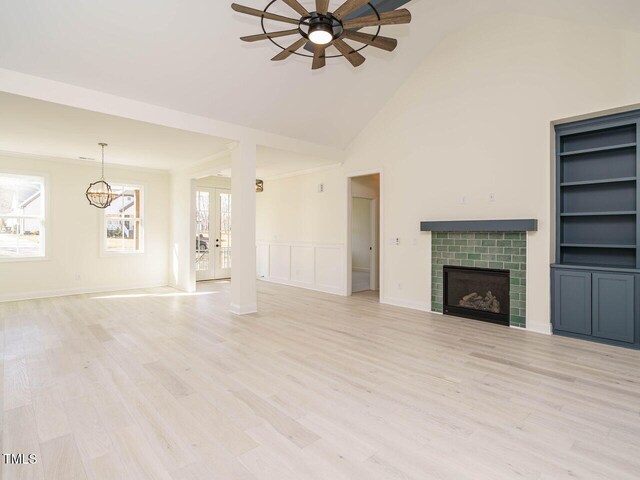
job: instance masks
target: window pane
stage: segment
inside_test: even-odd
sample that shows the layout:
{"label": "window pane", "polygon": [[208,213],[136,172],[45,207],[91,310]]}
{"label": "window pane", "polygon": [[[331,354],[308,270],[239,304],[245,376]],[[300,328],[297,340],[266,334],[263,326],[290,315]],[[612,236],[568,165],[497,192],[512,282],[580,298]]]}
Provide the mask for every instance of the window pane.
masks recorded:
{"label": "window pane", "polygon": [[34,215],[38,216],[43,214],[42,201],[42,181],[29,177],[22,176],[4,175],[0,174],[0,215]]}
{"label": "window pane", "polygon": [[17,256],[37,256],[41,254],[41,237],[40,233],[37,229],[36,231],[29,231],[17,236],[18,241],[17,244]]}
{"label": "window pane", "polygon": [[123,249],[123,221],[117,220],[108,219],[106,224],[107,236],[106,249]]}
{"label": "window pane", "polygon": [[132,221],[123,221],[123,236],[124,240],[123,247],[126,250],[135,251],[139,249],[138,230],[138,222]]}
{"label": "window pane", "polygon": [[17,256],[17,244],[18,238],[17,233],[17,228],[18,220],[16,219],[4,218],[0,220],[0,256]]}
{"label": "window pane", "polygon": [[138,188],[119,185],[112,185],[112,190],[114,193],[115,197],[111,205],[105,211],[107,230],[106,249],[111,250],[125,252],[135,252],[143,250],[142,239],[142,189]]}
{"label": "window pane", "polygon": [[124,202],[123,195],[123,188],[118,186],[112,186],[112,194],[115,196],[112,202],[105,210],[105,214],[109,217],[121,217]]}
{"label": "window pane", "polygon": [[127,218],[140,218],[139,207],[140,209],[139,201],[140,191],[137,189],[128,189],[124,190],[122,199],[123,199],[122,215]]}

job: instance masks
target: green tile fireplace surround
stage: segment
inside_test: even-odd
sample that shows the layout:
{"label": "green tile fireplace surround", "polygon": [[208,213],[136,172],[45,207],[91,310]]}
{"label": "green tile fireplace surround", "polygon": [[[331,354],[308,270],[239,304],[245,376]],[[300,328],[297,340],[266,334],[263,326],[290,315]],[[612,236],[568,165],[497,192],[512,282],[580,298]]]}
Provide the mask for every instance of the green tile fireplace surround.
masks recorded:
{"label": "green tile fireplace surround", "polygon": [[444,265],[506,270],[510,271],[510,313],[509,318],[511,326],[524,328],[526,324],[526,232],[434,232],[432,234],[432,311],[443,312],[443,297],[444,283],[443,269]]}

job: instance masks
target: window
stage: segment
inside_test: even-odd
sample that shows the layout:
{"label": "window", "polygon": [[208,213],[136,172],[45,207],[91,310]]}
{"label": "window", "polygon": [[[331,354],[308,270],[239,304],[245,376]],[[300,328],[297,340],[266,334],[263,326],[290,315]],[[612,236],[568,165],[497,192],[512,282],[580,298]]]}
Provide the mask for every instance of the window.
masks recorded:
{"label": "window", "polygon": [[104,216],[105,227],[104,234],[104,250],[108,252],[133,253],[143,252],[143,189],[137,186],[121,185],[112,185],[112,191],[115,197],[110,206],[105,209]]}
{"label": "window", "polygon": [[36,258],[45,256],[45,218],[44,179],[40,177],[0,173],[0,259],[21,258]]}

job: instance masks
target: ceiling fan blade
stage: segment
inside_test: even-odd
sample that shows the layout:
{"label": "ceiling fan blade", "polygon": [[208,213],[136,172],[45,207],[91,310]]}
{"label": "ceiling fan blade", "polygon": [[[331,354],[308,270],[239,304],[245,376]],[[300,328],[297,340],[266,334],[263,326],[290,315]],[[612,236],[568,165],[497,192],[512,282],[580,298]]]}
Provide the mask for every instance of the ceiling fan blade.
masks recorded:
{"label": "ceiling fan blade", "polygon": [[303,16],[306,16],[311,15],[310,14],[307,9],[300,4],[297,0],[283,0],[284,4],[285,3],[293,9],[298,13]]}
{"label": "ceiling fan blade", "polygon": [[347,0],[333,13],[334,17],[340,20],[351,13],[357,10],[371,1],[369,0]]}
{"label": "ceiling fan blade", "polygon": [[397,10],[388,12],[380,13],[380,19],[375,15],[360,17],[344,21],[343,25],[345,29],[362,28],[362,27],[382,25],[407,24],[411,22],[411,13],[406,9]]}
{"label": "ceiling fan blade", "polygon": [[349,30],[344,30],[343,35],[345,38],[369,45],[378,48],[388,51],[393,51],[397,46],[398,42],[396,39],[380,36],[371,35]]}
{"label": "ceiling fan blade", "polygon": [[259,34],[241,37],[241,40],[248,42],[253,42],[267,39],[272,38],[282,37],[296,34],[300,34],[298,29],[290,29],[292,30],[287,30],[275,32],[271,32],[266,34]]}
{"label": "ceiling fan blade", "polygon": [[325,14],[328,12],[329,2],[329,0],[316,0],[316,10],[318,13]]}
{"label": "ceiling fan blade", "polygon": [[326,47],[323,45],[318,45],[314,44],[314,56],[312,64],[312,69],[314,70],[322,68],[326,65],[325,53]]}
{"label": "ceiling fan blade", "polygon": [[344,57],[355,67],[362,65],[366,59],[359,52],[355,52],[353,48],[340,39],[333,40],[333,44]]}
{"label": "ceiling fan blade", "polygon": [[298,25],[300,20],[274,14],[260,10],[259,10],[234,3],[231,6],[234,11],[258,17],[262,17],[268,19]]}
{"label": "ceiling fan blade", "polygon": [[295,42],[290,46],[272,58],[272,61],[279,61],[283,60],[287,58],[305,45],[309,41],[305,38],[301,38]]}

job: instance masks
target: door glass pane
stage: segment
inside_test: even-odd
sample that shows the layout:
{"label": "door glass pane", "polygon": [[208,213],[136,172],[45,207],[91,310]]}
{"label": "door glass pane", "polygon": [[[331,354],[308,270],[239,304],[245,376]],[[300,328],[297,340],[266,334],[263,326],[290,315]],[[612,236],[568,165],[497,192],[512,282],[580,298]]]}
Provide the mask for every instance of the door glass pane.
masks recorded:
{"label": "door glass pane", "polygon": [[205,271],[209,270],[210,254],[210,224],[209,220],[210,216],[210,193],[205,191],[196,191],[196,253],[195,257],[196,261],[196,271]]}
{"label": "door glass pane", "polygon": [[220,268],[225,269],[231,268],[231,194],[227,193],[220,193],[219,198],[220,202],[220,217],[219,232],[220,236],[219,261]]}

